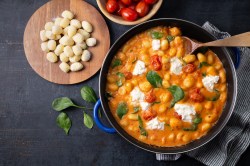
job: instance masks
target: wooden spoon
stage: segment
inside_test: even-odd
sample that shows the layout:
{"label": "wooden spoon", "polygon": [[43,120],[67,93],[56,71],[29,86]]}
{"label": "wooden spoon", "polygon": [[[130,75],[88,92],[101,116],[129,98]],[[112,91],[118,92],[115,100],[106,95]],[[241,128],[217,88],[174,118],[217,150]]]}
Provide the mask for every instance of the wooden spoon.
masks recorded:
{"label": "wooden spoon", "polygon": [[190,39],[190,38],[183,36],[184,42],[185,42],[186,54],[192,54],[197,48],[204,47],[224,47],[250,47],[250,32],[245,32],[247,33],[244,33],[230,37],[224,39],[218,40],[213,41],[205,43],[201,43]]}

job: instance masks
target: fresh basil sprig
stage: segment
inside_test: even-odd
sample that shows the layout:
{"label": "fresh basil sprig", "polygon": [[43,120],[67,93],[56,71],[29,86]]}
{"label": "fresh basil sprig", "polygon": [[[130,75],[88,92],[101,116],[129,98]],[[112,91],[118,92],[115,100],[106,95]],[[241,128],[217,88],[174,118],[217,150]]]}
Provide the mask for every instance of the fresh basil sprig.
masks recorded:
{"label": "fresh basil sprig", "polygon": [[57,111],[61,111],[65,109],[70,107],[74,107],[86,109],[90,109],[92,108],[87,108],[83,106],[79,106],[73,103],[71,99],[67,97],[63,97],[59,98],[54,99],[53,103],[52,101],[52,108]]}
{"label": "fresh basil sprig", "polygon": [[93,127],[93,121],[91,117],[91,115],[90,117],[87,113],[83,112],[83,122],[86,127],[90,129]]}
{"label": "fresh basil sprig", "polygon": [[91,103],[96,103],[97,101],[97,97],[95,92],[92,88],[88,86],[83,86],[85,87],[82,87],[81,91],[81,95],[84,100]]}
{"label": "fresh basil sprig", "polygon": [[126,113],[127,115],[128,110],[127,105],[125,102],[121,102],[121,104],[120,102],[117,108],[116,112],[119,118],[122,119],[122,118]]}
{"label": "fresh basil sprig", "polygon": [[71,127],[71,121],[67,114],[63,112],[61,112],[58,116],[56,120],[57,125],[64,130],[67,135],[69,134],[69,131]]}
{"label": "fresh basil sprig", "polygon": [[146,76],[146,77],[150,84],[156,88],[158,88],[162,86],[162,79],[158,74],[157,72],[150,70],[152,71],[149,71]]}
{"label": "fresh basil sprig", "polygon": [[184,91],[178,86],[176,85],[172,85],[174,86],[170,86],[170,87],[166,89],[170,92],[171,92],[172,95],[174,99],[171,101],[171,103],[170,107],[173,107],[175,104],[176,103],[184,98]]}
{"label": "fresh basil sprig", "polygon": [[139,124],[140,134],[144,136],[147,136],[148,134],[144,127],[143,126],[143,122],[140,116],[138,114],[138,120]]}

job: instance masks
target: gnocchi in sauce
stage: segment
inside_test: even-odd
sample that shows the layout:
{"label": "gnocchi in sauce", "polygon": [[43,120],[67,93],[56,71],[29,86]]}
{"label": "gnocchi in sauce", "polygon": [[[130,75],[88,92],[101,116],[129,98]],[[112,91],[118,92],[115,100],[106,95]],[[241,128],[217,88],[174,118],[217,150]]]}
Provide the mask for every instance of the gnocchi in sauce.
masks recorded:
{"label": "gnocchi in sauce", "polygon": [[106,92],[109,103],[110,110],[117,121],[128,134],[141,141],[147,144],[164,147],[169,147],[182,146],[203,136],[210,130],[217,121],[223,110],[227,97],[227,90],[226,73],[221,62],[215,53],[206,48],[199,49],[197,54],[185,55],[184,42],[181,35],[181,30],[177,27],[169,27],[161,26],[150,29],[135,36],[131,39],[117,52],[112,61],[107,77]]}

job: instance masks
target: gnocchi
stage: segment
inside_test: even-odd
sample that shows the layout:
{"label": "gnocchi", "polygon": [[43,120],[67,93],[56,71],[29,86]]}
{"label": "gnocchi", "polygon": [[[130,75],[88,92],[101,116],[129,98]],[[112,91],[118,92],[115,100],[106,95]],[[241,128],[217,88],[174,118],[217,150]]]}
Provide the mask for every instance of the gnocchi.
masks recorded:
{"label": "gnocchi", "polygon": [[[59,65],[60,70],[65,73],[79,71],[83,69],[84,67],[80,61],[86,62],[90,60],[92,55],[88,48],[88,47],[92,47],[97,44],[97,40],[93,37],[91,37],[91,32],[93,31],[93,27],[90,22],[86,21],[81,21],[74,18],[74,13],[68,10],[64,10],[61,15],[63,17],[58,17],[48,22],[44,25],[44,29],[40,30],[41,50],[46,53],[46,59],[52,63],[56,63],[59,59],[61,62]],[[120,87],[120,93],[124,94],[127,93],[127,89],[131,91],[128,86]]]}

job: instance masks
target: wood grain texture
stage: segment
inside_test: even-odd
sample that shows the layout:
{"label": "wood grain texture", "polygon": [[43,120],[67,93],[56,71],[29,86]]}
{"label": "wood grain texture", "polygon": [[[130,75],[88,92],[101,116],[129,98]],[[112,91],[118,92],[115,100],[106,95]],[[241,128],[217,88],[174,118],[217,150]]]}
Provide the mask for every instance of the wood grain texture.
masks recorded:
{"label": "wood grain texture", "polygon": [[[110,40],[109,31],[107,26],[104,20],[99,12],[92,6],[86,2],[81,0],[52,0],[41,7],[33,14],[28,23],[25,29],[24,36],[24,48],[27,59],[32,68],[36,71],[35,72],[45,79],[51,82],[59,84],[73,84],[81,82],[89,78],[95,74],[100,68],[102,64],[104,58],[109,48],[110,44]],[[94,30],[91,36],[97,39],[97,45],[94,47],[89,47],[88,49],[92,54],[92,59],[88,62],[82,62],[84,66],[84,70],[77,72],[73,72],[65,73],[60,70],[59,66],[60,62],[54,63],[50,63],[46,58],[46,54],[42,51],[40,46],[41,42],[40,37],[40,31],[44,29],[45,23],[50,21],[54,18],[61,16],[61,13],[65,10],[70,10],[75,14],[75,18],[81,21],[85,20],[90,22],[93,26]]]}

